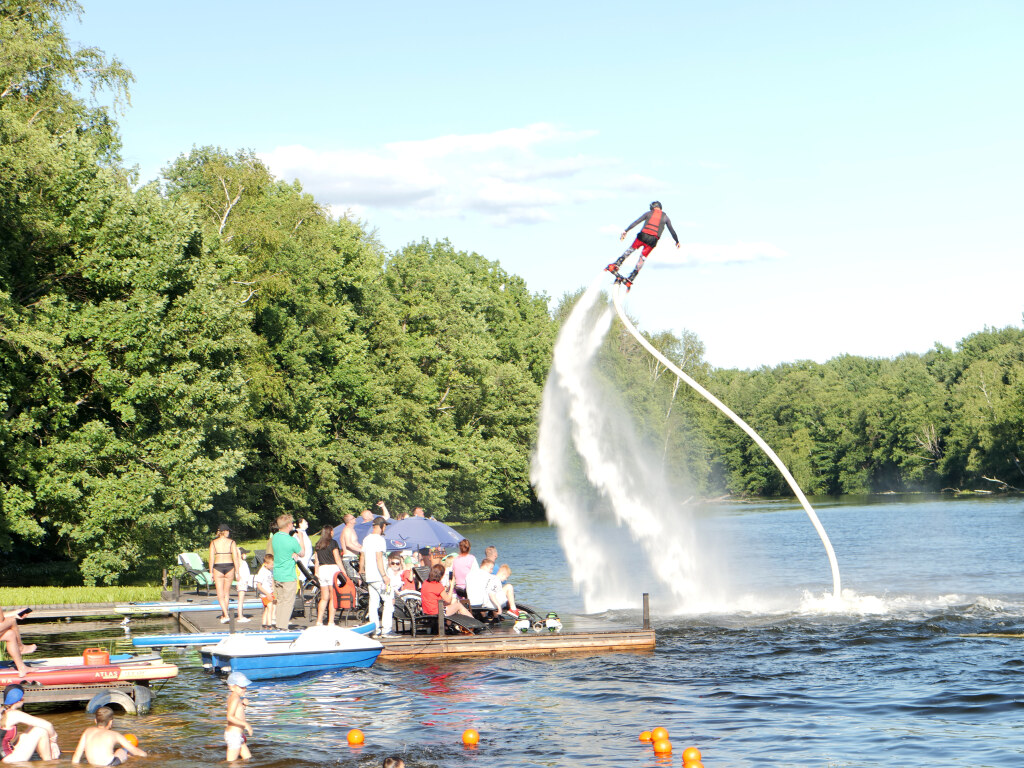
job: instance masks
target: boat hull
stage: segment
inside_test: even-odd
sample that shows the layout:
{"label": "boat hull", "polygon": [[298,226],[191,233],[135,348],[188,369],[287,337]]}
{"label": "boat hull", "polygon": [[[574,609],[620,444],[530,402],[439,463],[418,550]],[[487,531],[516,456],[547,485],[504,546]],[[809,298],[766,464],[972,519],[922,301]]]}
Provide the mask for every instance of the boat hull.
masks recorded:
{"label": "boat hull", "polygon": [[[0,687],[13,683],[53,686],[112,683],[117,682],[137,682],[173,678],[179,673],[176,665],[154,660],[142,661],[131,659],[103,665],[86,665],[80,662],[81,657],[71,657],[67,659],[46,659],[34,664],[29,664],[29,672],[25,677],[21,677],[12,665],[0,666]],[[77,664],[71,663],[61,664],[62,661],[72,662],[79,659]]]}
{"label": "boat hull", "polygon": [[348,668],[364,668],[372,666],[381,652],[380,648],[367,650],[336,652],[313,652],[287,655],[255,656],[241,656],[233,657],[202,653],[205,668],[208,660],[215,671],[222,672],[242,672],[251,680],[262,680],[283,678]]}
{"label": "boat hull", "polygon": [[[227,632],[213,632],[200,634],[173,634],[133,637],[132,642],[135,647],[200,646],[215,644],[232,635]],[[261,637],[270,642],[290,642],[297,639],[301,630],[287,631],[276,630],[270,631],[253,630],[233,633],[245,637]],[[363,635],[371,635],[377,626],[371,622],[351,628],[352,632]]]}
{"label": "boat hull", "polygon": [[[241,672],[254,681],[290,677],[306,674],[347,668],[370,667],[383,650],[383,646],[363,632],[334,627],[319,626],[303,630],[295,641],[287,642],[269,642],[266,638],[248,634],[230,635],[214,645],[207,645],[200,648],[204,668],[214,672]],[[373,629],[371,624],[358,628],[362,630]]]}

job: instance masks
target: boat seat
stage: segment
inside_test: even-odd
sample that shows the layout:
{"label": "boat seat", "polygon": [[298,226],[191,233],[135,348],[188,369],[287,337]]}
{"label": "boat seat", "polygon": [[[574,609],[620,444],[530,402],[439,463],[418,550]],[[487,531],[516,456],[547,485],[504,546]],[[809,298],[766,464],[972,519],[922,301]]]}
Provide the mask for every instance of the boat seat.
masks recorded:
{"label": "boat seat", "polygon": [[199,554],[192,552],[185,552],[178,555],[178,564],[184,568],[186,576],[194,580],[197,588],[196,593],[198,594],[200,588],[205,588],[205,595],[209,595],[210,587],[214,584],[212,576],[206,568]]}

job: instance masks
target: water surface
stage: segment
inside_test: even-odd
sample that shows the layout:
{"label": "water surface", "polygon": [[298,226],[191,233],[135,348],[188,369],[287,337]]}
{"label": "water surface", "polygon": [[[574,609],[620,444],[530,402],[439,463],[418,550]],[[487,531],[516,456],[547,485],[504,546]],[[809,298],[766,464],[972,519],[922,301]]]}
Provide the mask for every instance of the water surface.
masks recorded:
{"label": "water surface", "polygon": [[[388,754],[401,754],[409,766],[651,766],[659,764],[635,735],[657,724],[669,728],[678,757],[688,744],[701,747],[705,766],[924,766],[1019,766],[1024,760],[1024,702],[1020,681],[1024,638],[964,637],[971,633],[1024,632],[1024,587],[1020,579],[1024,501],[1017,499],[944,500],[933,497],[880,497],[815,505],[836,549],[847,594],[839,604],[829,599],[831,576],[822,546],[800,507],[785,503],[715,505],[702,512],[693,532],[711,553],[708,578],[722,597],[716,607],[696,612],[667,600],[658,585],[635,584],[655,595],[657,650],[586,657],[380,663],[373,668],[252,686],[251,721],[256,729],[253,766],[376,766]],[[183,768],[222,760],[223,684],[192,667],[162,688],[151,715],[119,719],[120,729],[138,734],[143,746],[157,755],[145,764]],[[523,600],[564,613],[584,610],[552,529],[542,525],[467,527],[474,552],[495,543],[501,561],[510,563]],[[88,719],[80,710],[49,713],[69,750]],[[360,750],[349,749],[344,737],[351,726],[364,729],[368,743]],[[459,736],[469,726],[482,732],[480,747],[463,749]],[[629,541],[623,540],[623,562],[608,564],[630,578]],[[81,649],[85,640],[68,635],[51,648]],[[614,621],[637,622],[637,611],[606,614]],[[195,654],[178,654],[179,664],[196,664]]]}

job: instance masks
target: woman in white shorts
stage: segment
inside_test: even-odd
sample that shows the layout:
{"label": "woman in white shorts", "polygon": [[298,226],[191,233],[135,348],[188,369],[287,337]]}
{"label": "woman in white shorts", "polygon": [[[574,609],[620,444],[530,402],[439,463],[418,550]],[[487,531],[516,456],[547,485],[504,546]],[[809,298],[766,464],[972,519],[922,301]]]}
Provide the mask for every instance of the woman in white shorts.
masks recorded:
{"label": "woman in white shorts", "polygon": [[329,605],[329,626],[335,623],[336,603],[334,592],[335,575],[342,570],[341,551],[337,541],[333,537],[333,528],[329,526],[323,526],[320,537],[314,548],[314,568],[321,587],[317,616],[317,624],[321,623],[325,609]]}

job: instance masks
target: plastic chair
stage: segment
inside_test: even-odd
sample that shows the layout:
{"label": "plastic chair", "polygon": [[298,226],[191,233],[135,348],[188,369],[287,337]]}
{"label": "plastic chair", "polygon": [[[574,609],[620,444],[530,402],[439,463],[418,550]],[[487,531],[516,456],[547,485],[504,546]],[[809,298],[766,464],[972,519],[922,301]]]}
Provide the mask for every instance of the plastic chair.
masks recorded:
{"label": "plastic chair", "polygon": [[185,575],[191,578],[196,582],[197,595],[201,587],[205,589],[205,593],[208,597],[210,588],[214,583],[213,579],[209,571],[205,569],[202,559],[197,553],[192,552],[180,553],[178,557],[178,563],[185,569]]}

